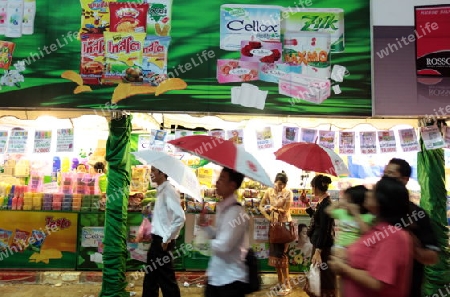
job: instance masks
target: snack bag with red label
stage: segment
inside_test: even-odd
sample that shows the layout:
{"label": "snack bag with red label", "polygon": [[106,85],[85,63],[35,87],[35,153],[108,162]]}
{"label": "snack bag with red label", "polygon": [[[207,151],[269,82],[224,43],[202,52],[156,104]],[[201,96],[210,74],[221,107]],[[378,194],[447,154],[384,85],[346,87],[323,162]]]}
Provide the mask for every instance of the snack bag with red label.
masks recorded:
{"label": "snack bag with red label", "polygon": [[83,83],[89,85],[95,85],[100,84],[103,72],[104,54],[104,38],[102,34],[80,34],[81,44],[81,57],[80,74],[83,80]]}
{"label": "snack bag with red label", "polygon": [[11,248],[14,252],[22,252],[27,248],[28,244],[28,239],[30,235],[30,232],[17,229],[16,229]]}
{"label": "snack bag with red label", "polygon": [[144,83],[149,84],[153,86],[157,86],[163,81],[167,78],[167,57],[168,49],[171,39],[170,37],[156,36],[147,36],[144,43],[143,58],[143,62],[142,66],[143,72],[143,79]]}
{"label": "snack bag with red label", "polygon": [[15,43],[6,41],[0,41],[0,68],[7,70],[8,70],[11,64],[12,59],[12,55],[15,47]]}
{"label": "snack bag with red label", "polygon": [[104,32],[105,52],[105,67],[103,77],[103,83],[112,84],[127,82],[134,83],[143,83],[142,68],[143,50],[146,33],[136,33],[114,32]]}
{"label": "snack bag with red label", "polygon": [[86,33],[95,34],[101,34],[106,31],[110,31],[110,19],[109,2],[116,2],[116,0],[80,0],[82,10],[81,21],[81,27],[80,34]]}
{"label": "snack bag with red label", "polygon": [[141,4],[129,2],[121,3],[113,3],[113,2],[109,4],[110,12],[110,32],[127,32],[146,33],[147,12],[150,4],[145,3]]}

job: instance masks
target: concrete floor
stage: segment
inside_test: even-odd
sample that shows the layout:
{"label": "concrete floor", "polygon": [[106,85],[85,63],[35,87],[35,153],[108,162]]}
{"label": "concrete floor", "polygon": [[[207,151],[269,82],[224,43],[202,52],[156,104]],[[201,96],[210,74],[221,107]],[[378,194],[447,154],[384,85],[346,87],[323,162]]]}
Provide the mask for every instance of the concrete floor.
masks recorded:
{"label": "concrete floor", "polygon": [[[0,296],[3,297],[69,297],[97,297],[101,288],[101,284],[62,284],[61,286],[45,285],[12,284],[11,284],[0,284]],[[203,296],[203,288],[193,287],[181,287],[181,296],[186,297],[194,297]],[[271,297],[269,290],[270,287],[266,286],[263,290],[254,294],[247,296],[252,297]],[[308,297],[300,288],[294,288],[292,293],[287,296],[294,297]],[[129,287],[127,290],[136,294],[131,296],[141,297],[142,287]]]}

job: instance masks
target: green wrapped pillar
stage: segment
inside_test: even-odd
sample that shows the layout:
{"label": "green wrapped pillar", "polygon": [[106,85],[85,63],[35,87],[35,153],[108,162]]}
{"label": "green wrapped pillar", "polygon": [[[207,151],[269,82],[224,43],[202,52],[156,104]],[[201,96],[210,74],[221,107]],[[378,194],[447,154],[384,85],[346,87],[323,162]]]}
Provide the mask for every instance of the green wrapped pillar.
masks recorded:
{"label": "green wrapped pillar", "polygon": [[448,245],[448,236],[446,208],[447,198],[447,192],[445,186],[445,162],[443,149],[427,150],[424,145],[422,139],[420,139],[421,149],[422,151],[418,153],[417,161],[418,179],[421,189],[421,193],[420,206],[429,214],[434,231],[438,239],[439,246],[445,250],[440,255],[440,260],[436,265],[430,266],[425,266],[425,278],[423,288],[422,296],[441,296],[439,292],[446,292],[446,285],[450,284],[450,253]]}
{"label": "green wrapped pillar", "polygon": [[111,120],[110,125],[110,131],[106,146],[106,159],[109,168],[108,173],[107,200],[105,214],[105,218],[103,260],[103,274],[102,289],[99,296],[104,297],[122,297],[129,296],[129,292],[125,290],[127,285],[126,276],[127,244],[127,216],[130,180],[130,137],[132,128],[131,121],[131,116],[116,113]]}

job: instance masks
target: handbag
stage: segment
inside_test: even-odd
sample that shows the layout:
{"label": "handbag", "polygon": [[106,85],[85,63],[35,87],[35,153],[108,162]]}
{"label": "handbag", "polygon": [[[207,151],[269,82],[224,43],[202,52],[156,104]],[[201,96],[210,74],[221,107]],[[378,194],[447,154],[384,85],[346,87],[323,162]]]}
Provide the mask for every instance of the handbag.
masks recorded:
{"label": "handbag", "polygon": [[295,240],[296,238],[296,234],[293,222],[280,222],[279,219],[279,215],[277,220],[273,219],[269,226],[269,242],[272,243],[282,244],[289,243]]}

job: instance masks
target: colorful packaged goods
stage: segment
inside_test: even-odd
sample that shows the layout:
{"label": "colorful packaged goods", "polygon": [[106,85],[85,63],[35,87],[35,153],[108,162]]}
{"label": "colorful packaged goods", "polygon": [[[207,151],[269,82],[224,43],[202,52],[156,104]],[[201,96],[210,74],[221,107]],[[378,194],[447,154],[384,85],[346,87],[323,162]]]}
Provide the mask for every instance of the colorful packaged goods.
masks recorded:
{"label": "colorful packaged goods", "polygon": [[220,58],[217,62],[217,79],[219,83],[242,82],[258,80],[258,62],[250,62],[235,60],[226,59],[222,60]]}
{"label": "colorful packaged goods", "polygon": [[109,3],[116,1],[106,0],[80,0],[82,10],[81,21],[81,27],[80,34],[86,33],[97,34],[102,34],[102,33],[110,30],[110,18]]}
{"label": "colorful packaged goods", "polygon": [[0,229],[0,252],[4,251],[5,250],[9,247],[9,242],[12,236],[12,234],[13,232],[8,230]]}
{"label": "colorful packaged goods", "polygon": [[344,11],[339,8],[298,8],[293,11],[288,8],[282,10],[282,33],[285,34],[289,32],[318,32],[331,34],[331,52],[343,52],[345,48],[344,33]]}
{"label": "colorful packaged goods", "polygon": [[147,35],[170,36],[172,16],[172,0],[147,0],[149,6],[147,16]]}
{"label": "colorful packaged goods", "polygon": [[167,78],[167,61],[168,49],[171,39],[170,37],[156,36],[146,36],[144,44],[143,53],[143,61],[142,65],[143,73],[143,82],[150,85],[157,86],[163,81]]}
{"label": "colorful packaged goods", "polygon": [[220,7],[220,48],[224,50],[233,51],[239,51],[241,48],[241,41],[245,40],[258,41],[280,41],[281,25],[281,21],[280,16],[282,7],[278,6],[262,5],[249,5],[225,4]]}
{"label": "colorful packaged goods", "polygon": [[32,251],[36,252],[40,252],[41,250],[41,248],[45,240],[46,236],[45,232],[44,232],[40,230],[32,230],[31,237],[29,241],[29,245]]}
{"label": "colorful packaged goods", "polygon": [[302,65],[302,74],[312,77],[323,78],[329,78],[331,74],[330,45],[330,33],[312,32],[288,32],[284,34],[283,49],[283,58],[284,62],[294,65]]}
{"label": "colorful packaged goods", "polygon": [[30,235],[30,232],[17,229],[16,230],[13,239],[12,246],[11,244],[11,249],[15,252],[23,252],[28,246],[28,239]]}
{"label": "colorful packaged goods", "polygon": [[285,63],[259,63],[259,67],[258,72],[259,80],[269,82],[278,83],[280,78],[284,76],[289,73],[298,73],[298,74],[302,73],[302,66],[298,65],[292,65]]}
{"label": "colorful packaged goods", "polygon": [[281,63],[282,59],[281,60],[282,46],[281,42],[271,42],[249,41],[241,41],[241,56],[240,60],[243,61],[257,62],[272,63]]}
{"label": "colorful packaged goods", "polygon": [[0,68],[7,70],[8,70],[11,64],[12,58],[13,53],[15,48],[15,43],[6,41],[0,41]]}
{"label": "colorful packaged goods", "polygon": [[142,63],[144,42],[146,35],[145,33],[106,32],[104,33],[105,45],[105,70],[103,76],[103,82],[107,84],[113,84],[125,82],[136,83],[143,83],[142,67]]}
{"label": "colorful packaged goods", "polygon": [[110,32],[127,32],[146,33],[147,12],[150,4],[144,3],[141,4],[129,2],[109,2],[110,18]]}
{"label": "colorful packaged goods", "polygon": [[84,84],[92,85],[96,85],[101,83],[101,79],[103,74],[104,52],[104,38],[102,34],[80,34],[81,46],[81,57],[80,74],[83,80]]}

